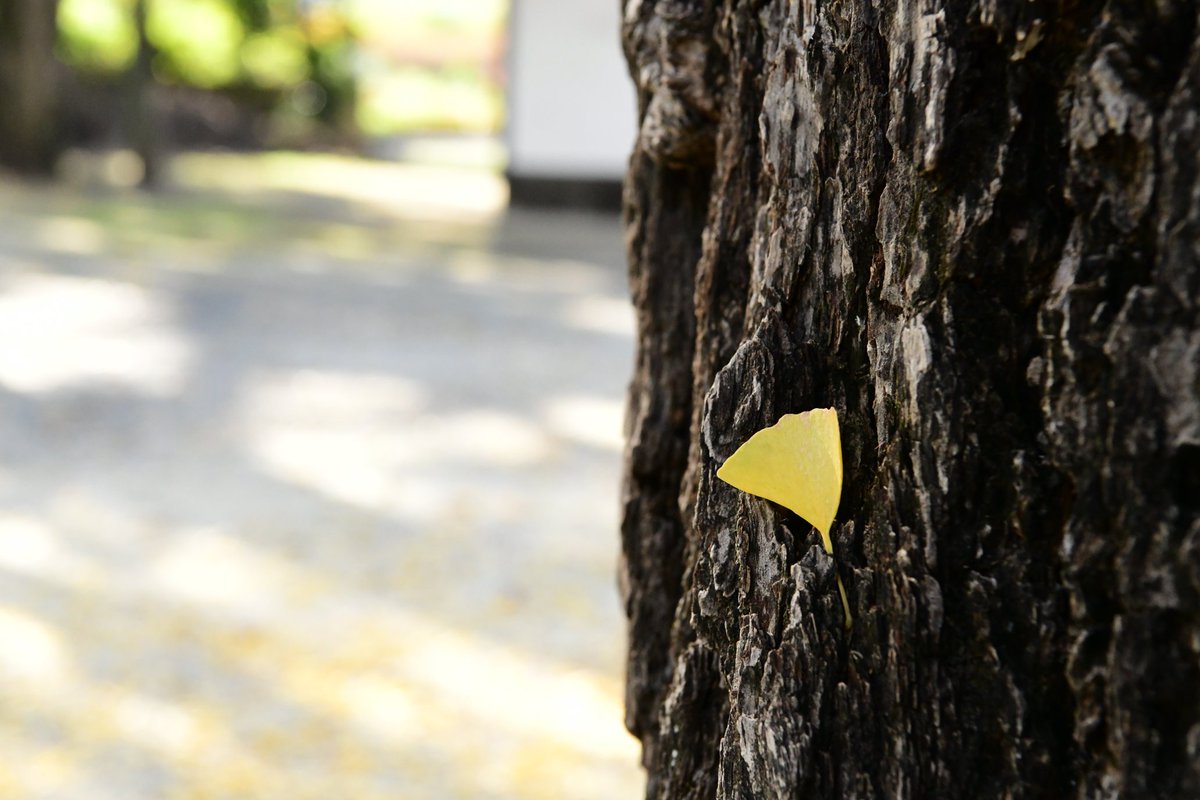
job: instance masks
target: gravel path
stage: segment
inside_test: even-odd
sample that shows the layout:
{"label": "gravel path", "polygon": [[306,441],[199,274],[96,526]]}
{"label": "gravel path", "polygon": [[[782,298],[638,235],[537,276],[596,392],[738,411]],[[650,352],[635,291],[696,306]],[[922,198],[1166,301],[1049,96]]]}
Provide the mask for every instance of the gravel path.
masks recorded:
{"label": "gravel path", "polygon": [[[633,349],[617,219],[571,214],[495,213],[495,178],[391,169],[369,193],[338,191],[335,163],[328,184],[315,188],[247,178],[228,191],[215,179],[154,199],[5,185],[0,196],[0,748],[0,798],[288,798],[632,798],[640,794],[637,747],[621,726],[621,620],[615,586],[621,407]],[[460,183],[461,209],[452,196],[423,200],[423,181]],[[242,172],[250,162],[200,159],[190,173]]]}

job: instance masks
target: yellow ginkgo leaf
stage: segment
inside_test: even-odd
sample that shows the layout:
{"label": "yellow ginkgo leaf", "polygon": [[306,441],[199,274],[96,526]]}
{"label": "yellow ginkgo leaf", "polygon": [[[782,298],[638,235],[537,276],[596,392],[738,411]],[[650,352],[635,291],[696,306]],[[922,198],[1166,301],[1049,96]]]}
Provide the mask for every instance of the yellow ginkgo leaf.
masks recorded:
{"label": "yellow ginkgo leaf", "polygon": [[[843,473],[840,433],[836,409],[824,408],[783,416],[774,426],[758,431],[729,457],[717,472],[718,478],[743,491],[772,501],[787,508],[810,523],[820,532],[826,553],[834,554],[830,532],[840,501]],[[839,575],[837,580],[845,615],[846,627],[850,627],[852,619],[844,586]]]}
{"label": "yellow ginkgo leaf", "polygon": [[729,457],[716,474],[720,479],[743,491],[776,502],[797,514],[820,531],[826,551],[833,553],[830,531],[840,500],[843,474],[840,434],[836,409],[824,408],[784,416],[773,426],[757,432]]}

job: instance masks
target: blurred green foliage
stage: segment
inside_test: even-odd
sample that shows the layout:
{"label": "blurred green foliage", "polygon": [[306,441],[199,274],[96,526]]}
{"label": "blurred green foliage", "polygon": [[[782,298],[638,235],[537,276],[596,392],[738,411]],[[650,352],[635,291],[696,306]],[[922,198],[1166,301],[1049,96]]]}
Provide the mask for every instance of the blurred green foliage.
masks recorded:
{"label": "blurred green foliage", "polygon": [[[294,132],[315,120],[377,136],[418,129],[493,131],[501,124],[503,104],[499,78],[499,49],[509,0],[146,0],[146,37],[154,52],[152,66],[155,79],[164,84],[194,87],[268,98],[277,125]],[[59,11],[59,53],[63,61],[97,79],[117,79],[135,63],[139,40],[135,14],[136,0],[61,0]]]}
{"label": "blurred green foliage", "polygon": [[59,7],[60,55],[69,63],[86,71],[105,72],[119,72],[128,68],[135,58],[137,46],[137,33],[131,8],[126,0],[62,0]]}
{"label": "blurred green foliage", "polygon": [[[256,96],[256,106],[273,105],[277,126],[294,132],[315,119],[343,129],[355,126],[353,112],[357,91],[353,66],[355,27],[340,3],[287,0],[145,0],[145,37],[153,51],[152,72],[159,83]],[[131,68],[136,58],[139,39],[135,15],[137,0],[61,0],[59,11],[59,53],[63,61],[94,78],[115,80]]]}
{"label": "blurred green foliage", "polygon": [[147,15],[147,34],[157,51],[154,66],[156,75],[200,87],[211,88],[231,85],[243,77],[239,56],[246,32],[244,25],[231,4],[222,0],[156,0],[149,3]]}
{"label": "blurred green foliage", "polygon": [[[510,0],[348,0],[357,19],[373,21],[365,39],[385,42],[378,48],[368,47],[362,62],[358,115],[359,124],[368,134],[384,134],[400,130],[446,130],[497,131],[503,122],[502,47]],[[389,64],[378,57],[381,52],[401,54]]]}
{"label": "blurred green foliage", "polygon": [[434,70],[419,67],[397,68],[364,86],[357,120],[364,132],[373,135],[385,135],[391,132],[410,130],[447,130],[492,131],[499,126],[503,109],[502,95],[499,88],[488,84],[476,73],[463,70]]}

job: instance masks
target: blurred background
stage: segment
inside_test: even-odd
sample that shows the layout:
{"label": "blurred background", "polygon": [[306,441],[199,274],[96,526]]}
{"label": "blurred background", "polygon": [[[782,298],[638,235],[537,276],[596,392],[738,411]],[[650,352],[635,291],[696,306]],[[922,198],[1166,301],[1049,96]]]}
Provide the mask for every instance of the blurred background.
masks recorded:
{"label": "blurred background", "polygon": [[623,400],[634,348],[618,215],[620,179],[634,133],[634,99],[619,51],[618,3],[592,0],[0,0],[0,753],[0,798],[619,798],[642,794],[638,747],[622,726],[623,619],[615,586]]}

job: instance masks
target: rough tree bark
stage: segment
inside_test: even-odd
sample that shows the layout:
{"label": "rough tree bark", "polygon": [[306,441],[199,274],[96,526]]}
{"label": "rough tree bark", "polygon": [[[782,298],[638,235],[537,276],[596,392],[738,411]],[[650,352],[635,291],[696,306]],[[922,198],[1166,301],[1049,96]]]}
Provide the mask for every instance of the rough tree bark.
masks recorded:
{"label": "rough tree bark", "polygon": [[57,31],[56,19],[58,0],[0,0],[0,163],[20,171],[34,173],[50,173],[58,153],[57,140],[59,70],[54,53]]}
{"label": "rough tree bark", "polygon": [[[626,724],[643,741],[649,798],[1200,797],[1200,43],[1196,3],[796,0],[625,0],[623,40],[640,99],[641,127],[626,186],[627,245],[641,341],[629,412],[621,579],[630,626]],[[845,483],[830,560],[812,529],[789,512],[716,481],[715,470],[749,435],[788,412],[835,406],[842,419]],[[841,573],[857,620],[846,633],[834,578]]]}

